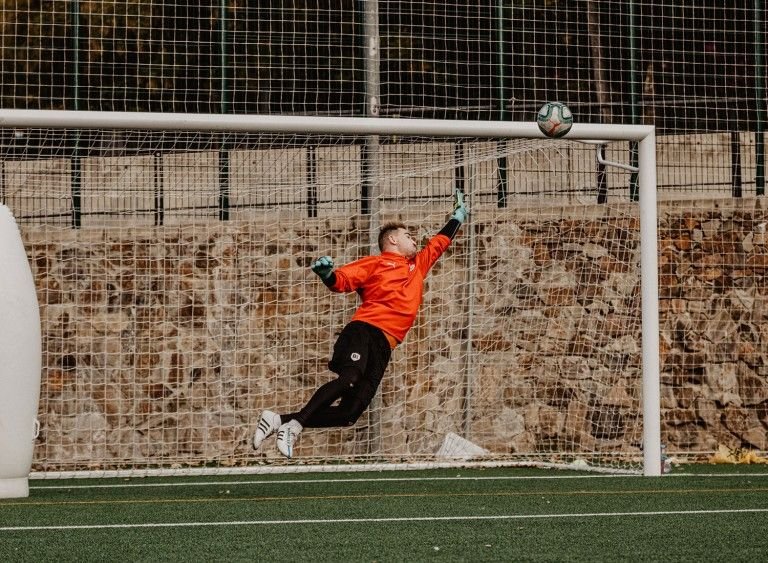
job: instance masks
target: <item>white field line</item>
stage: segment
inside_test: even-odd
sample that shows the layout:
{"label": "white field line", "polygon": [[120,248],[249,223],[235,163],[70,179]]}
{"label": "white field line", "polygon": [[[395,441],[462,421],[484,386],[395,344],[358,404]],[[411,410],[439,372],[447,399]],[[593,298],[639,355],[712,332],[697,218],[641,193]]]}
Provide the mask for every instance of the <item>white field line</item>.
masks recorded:
{"label": "white field line", "polygon": [[281,520],[222,521],[216,522],[173,522],[125,524],[63,525],[43,526],[0,526],[0,532],[84,530],[117,529],[166,528],[249,526],[261,526],[302,524],[306,525],[319,524],[349,524],[372,523],[405,522],[483,521],[506,521],[540,519],[599,518],[662,516],[739,514],[768,512],[768,508],[757,508],[753,509],[738,509],[673,511],[623,512],[543,514],[463,516],[436,516],[381,518],[315,519]]}
{"label": "white field line", "polygon": [[[351,483],[390,482],[468,481],[511,481],[544,480],[599,479],[608,479],[638,477],[637,475],[609,474],[611,475],[591,474],[589,475],[559,475],[537,476],[486,476],[464,477],[460,476],[448,477],[392,477],[370,478],[298,479],[252,480],[174,482],[171,478],[166,482],[143,483],[139,482],[107,484],[67,485],[30,485],[30,490],[62,489],[66,490],[83,489],[103,489],[126,488],[226,486],[253,485],[278,485]],[[679,477],[701,477],[712,478],[721,477],[732,478],[736,477],[757,478],[763,478],[768,477],[768,473],[741,474],[737,473],[727,474],[709,474],[676,473],[663,475],[663,479]],[[140,480],[143,478],[134,478]]]}

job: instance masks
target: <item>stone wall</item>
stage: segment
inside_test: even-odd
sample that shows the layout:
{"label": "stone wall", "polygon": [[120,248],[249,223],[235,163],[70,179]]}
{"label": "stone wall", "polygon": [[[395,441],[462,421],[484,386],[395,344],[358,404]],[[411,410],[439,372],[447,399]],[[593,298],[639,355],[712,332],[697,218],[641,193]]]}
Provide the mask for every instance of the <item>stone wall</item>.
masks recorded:
{"label": "stone wall", "polygon": [[731,448],[768,450],[768,331],[768,249],[766,245],[766,226],[768,222],[765,199],[698,201],[695,212],[676,213],[673,205],[665,206],[661,219],[659,247],[663,430],[668,443],[684,451],[711,451],[721,444]]}
{"label": "stone wall", "polygon": [[[354,310],[355,297],[330,294],[307,270],[311,258],[328,252],[341,264],[366,251],[365,226],[343,218],[301,221],[288,217],[255,221],[122,229],[22,229],[42,304],[44,367],[36,468],[47,469],[173,464],[235,464],[276,457],[274,452],[252,454],[248,440],[262,408],[299,409],[314,388],[330,377],[325,367],[335,335]],[[639,232],[636,206],[625,204],[500,211],[476,209],[470,232],[462,233],[432,272],[420,317],[403,345],[397,349],[374,408],[352,429],[304,433],[298,454],[306,459],[335,456],[426,457],[435,452],[448,431],[460,432],[498,456],[552,457],[552,452],[640,454],[642,430],[640,411]],[[768,368],[766,211],[762,199],[728,199],[659,206],[659,241],[663,440],[672,452],[694,455],[715,450],[718,444],[768,450]],[[443,218],[408,217],[437,230]]]}

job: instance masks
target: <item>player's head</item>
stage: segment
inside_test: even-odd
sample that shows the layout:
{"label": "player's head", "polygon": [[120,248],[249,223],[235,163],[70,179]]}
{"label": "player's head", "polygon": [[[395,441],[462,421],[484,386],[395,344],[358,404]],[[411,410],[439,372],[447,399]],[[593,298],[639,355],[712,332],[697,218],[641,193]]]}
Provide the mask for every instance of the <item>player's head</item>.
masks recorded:
{"label": "player's head", "polygon": [[378,239],[379,248],[382,252],[386,251],[398,253],[408,258],[415,256],[417,252],[417,246],[416,242],[410,234],[405,224],[401,222],[391,222],[382,226],[379,232]]}

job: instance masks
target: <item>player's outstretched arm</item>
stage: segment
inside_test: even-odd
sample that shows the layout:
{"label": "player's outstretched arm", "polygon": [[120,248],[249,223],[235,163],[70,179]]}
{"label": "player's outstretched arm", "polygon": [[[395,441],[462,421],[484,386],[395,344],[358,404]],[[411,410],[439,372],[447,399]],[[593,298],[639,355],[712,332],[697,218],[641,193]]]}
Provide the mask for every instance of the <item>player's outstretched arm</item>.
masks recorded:
{"label": "player's outstretched arm", "polygon": [[335,284],[334,264],[332,258],[329,256],[323,256],[314,261],[311,266],[311,270],[318,275],[326,286],[331,287]]}
{"label": "player's outstretched arm", "polygon": [[460,190],[456,189],[454,192],[454,210],[447,223],[441,230],[439,234],[443,234],[452,239],[454,238],[463,222],[468,218],[469,212],[465,199],[464,193]]}

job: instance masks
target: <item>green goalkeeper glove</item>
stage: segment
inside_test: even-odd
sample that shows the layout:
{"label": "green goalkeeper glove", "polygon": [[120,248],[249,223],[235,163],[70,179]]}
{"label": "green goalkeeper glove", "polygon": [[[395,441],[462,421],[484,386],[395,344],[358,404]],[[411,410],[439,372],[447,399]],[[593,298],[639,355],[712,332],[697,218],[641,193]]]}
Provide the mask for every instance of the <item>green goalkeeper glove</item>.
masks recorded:
{"label": "green goalkeeper glove", "polygon": [[333,270],[334,264],[332,258],[329,256],[324,256],[317,259],[311,266],[311,270],[316,274],[323,280],[328,279],[331,275]]}
{"label": "green goalkeeper glove", "polygon": [[458,190],[454,190],[454,210],[451,216],[452,219],[455,219],[462,223],[468,218],[469,212],[464,200],[464,193],[460,190],[456,189]]}

